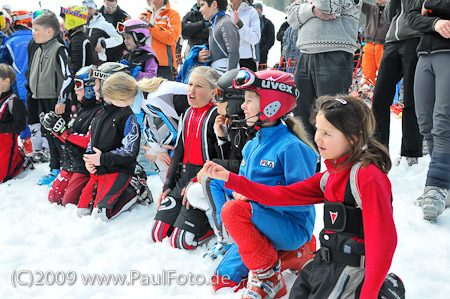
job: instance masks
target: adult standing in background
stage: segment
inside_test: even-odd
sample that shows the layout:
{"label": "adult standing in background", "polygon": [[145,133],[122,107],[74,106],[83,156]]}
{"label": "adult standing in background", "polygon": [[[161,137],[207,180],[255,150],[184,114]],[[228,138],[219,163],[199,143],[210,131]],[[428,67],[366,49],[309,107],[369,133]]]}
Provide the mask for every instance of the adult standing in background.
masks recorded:
{"label": "adult standing in background", "polygon": [[239,29],[240,41],[239,51],[240,57],[239,63],[241,67],[245,67],[253,71],[257,71],[255,45],[261,40],[261,33],[259,16],[254,7],[250,6],[246,1],[240,0],[231,0],[226,12],[232,19]]}
{"label": "adult standing in background", "polygon": [[182,33],[183,38],[188,40],[189,47],[191,48],[196,45],[208,44],[209,32],[209,28],[211,24],[209,21],[204,19],[202,14],[200,11],[200,0],[196,0],[196,2],[188,13],[183,17],[182,22]]}
{"label": "adult standing in background", "polygon": [[[89,19],[87,25],[87,34],[94,50],[93,60],[93,64],[98,66],[103,63],[110,60],[115,59],[112,57],[108,60],[107,54],[107,49],[114,48],[121,45],[123,42],[123,38],[116,30],[111,23],[107,22],[103,15],[97,11],[97,7],[94,0],[83,0],[82,5],[87,7]],[[117,58],[118,61],[121,57],[121,56]]]}
{"label": "adult standing in background", "polygon": [[[98,11],[105,17],[106,21],[112,24],[114,28],[117,28],[117,23],[122,23],[131,18],[128,13],[122,10],[118,4],[118,0],[104,0],[104,5]],[[113,62],[120,60],[123,55],[126,48],[124,42],[120,45],[109,49],[107,49],[106,53],[108,61]]]}
{"label": "adult standing in background", "polygon": [[401,157],[405,157],[410,166],[418,163],[418,157],[422,157],[422,144],[423,138],[419,131],[415,110],[414,95],[414,77],[417,60],[416,49],[420,41],[421,33],[409,27],[407,18],[408,12],[416,0],[390,0],[387,4],[385,10],[386,21],[390,22],[390,27],[385,39],[384,51],[379,70],[374,92],[372,109],[376,122],[375,137],[384,145],[389,146],[390,126],[390,109],[396,90],[396,85],[403,76],[404,92],[404,106],[402,112],[402,126]]}
{"label": "adult standing in background", "polygon": [[181,18],[177,11],[170,8],[169,0],[146,0],[149,6],[146,12],[142,13],[140,17],[141,20],[149,24],[150,37],[147,42],[155,52],[159,62],[157,76],[165,78],[170,80],[174,80],[173,76],[175,71],[177,70],[176,56],[176,45],[181,33]]}
{"label": "adult standing in background", "polygon": [[417,49],[419,57],[415,73],[414,91],[416,104],[415,108],[421,133],[424,135],[431,157],[426,180],[424,193],[420,201],[425,219],[434,222],[447,206],[445,201],[450,187],[450,105],[450,70],[450,0],[417,0],[407,15],[410,27],[424,34]]}
{"label": "adult standing in background", "polygon": [[312,140],[316,130],[310,122],[311,111],[317,97],[324,95],[347,94],[352,82],[353,64],[353,55],[357,47],[357,39],[359,19],[362,3],[358,0],[344,0],[337,2],[330,0],[315,0],[309,1],[303,0],[299,2],[295,2],[288,7],[288,22],[298,33],[297,46],[300,50],[301,54],[295,73],[295,83],[300,93],[294,113],[296,116],[300,116],[304,126]]}
{"label": "adult standing in background", "polygon": [[264,26],[263,27],[261,34],[261,39],[259,44],[260,54],[260,61],[259,59],[260,64],[267,64],[268,53],[271,48],[274,44],[275,40],[275,36],[274,27],[273,23],[262,14],[263,8],[262,4],[260,3],[255,3],[254,6],[259,15],[262,17]]}
{"label": "adult standing in background", "polygon": [[370,81],[374,86],[375,84],[377,75],[383,54],[383,48],[387,32],[389,28],[389,24],[386,20],[384,13],[384,11],[386,0],[377,0],[376,4],[364,1],[362,7],[361,12],[366,15],[365,34],[365,41],[366,43],[363,48],[362,67],[365,79]]}

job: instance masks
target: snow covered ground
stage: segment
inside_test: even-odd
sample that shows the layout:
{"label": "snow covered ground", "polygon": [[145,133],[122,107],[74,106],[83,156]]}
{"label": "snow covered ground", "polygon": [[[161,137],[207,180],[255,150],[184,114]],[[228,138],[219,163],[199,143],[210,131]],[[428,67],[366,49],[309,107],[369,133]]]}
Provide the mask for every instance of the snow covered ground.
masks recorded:
{"label": "snow covered ground", "polygon": [[[108,223],[88,218],[77,218],[75,206],[62,207],[49,203],[47,199],[49,188],[36,185],[36,181],[49,170],[47,165],[37,165],[36,170],[22,174],[17,178],[0,186],[0,298],[217,298],[240,298],[240,294],[214,295],[210,287],[205,283],[219,262],[201,258],[207,246],[189,252],[171,248],[167,241],[159,244],[153,244],[150,237],[151,223],[156,211],[156,206],[137,206]],[[394,166],[389,175],[393,186],[394,202],[394,215],[399,239],[391,270],[403,279],[408,299],[420,299],[427,298],[440,299],[449,298],[450,288],[448,277],[450,266],[450,210],[446,210],[438,219],[437,225],[422,220],[422,210],[414,205],[415,198],[421,193],[425,180],[429,157],[419,159],[419,164],[409,168],[405,160],[398,166]],[[91,284],[86,281],[88,274],[119,274],[127,278],[122,286],[114,286],[111,281],[102,285],[98,281]],[[393,161],[400,153],[401,120],[392,116],[391,153]],[[136,17],[145,5],[144,0],[140,6],[134,1],[119,1],[119,5]],[[183,17],[195,0],[171,0],[172,7],[178,9]],[[154,196],[158,196],[162,185],[157,176],[151,176],[148,181]],[[265,8],[265,13],[274,23],[277,31],[285,16],[280,17],[278,12],[271,13],[269,8]],[[13,9],[37,9],[37,0],[22,0],[19,8],[12,2]],[[42,1],[42,7],[58,11],[59,1]],[[322,226],[322,210],[317,206],[316,237]],[[271,50],[270,61],[276,61],[279,54],[279,42],[278,49]],[[296,278],[290,273],[285,275],[289,285]]]}

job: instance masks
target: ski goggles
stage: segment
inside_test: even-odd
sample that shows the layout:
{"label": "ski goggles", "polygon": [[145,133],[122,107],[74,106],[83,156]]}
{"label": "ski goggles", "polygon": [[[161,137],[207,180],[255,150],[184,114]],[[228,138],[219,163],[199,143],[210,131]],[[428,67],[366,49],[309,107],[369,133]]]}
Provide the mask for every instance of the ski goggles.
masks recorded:
{"label": "ski goggles", "polygon": [[119,34],[123,34],[123,33],[131,31],[131,30],[144,28],[148,29],[148,25],[146,24],[139,24],[128,26],[127,27],[124,23],[118,22],[116,27],[117,31]]}
{"label": "ski goggles", "polygon": [[74,78],[74,89],[77,90],[84,89],[86,87],[90,87],[95,85],[95,81],[93,82],[87,82],[82,79],[78,78]]}
{"label": "ski goggles", "polygon": [[113,9],[117,8],[117,4],[112,6],[109,6],[105,4],[105,6],[104,4],[105,8],[109,9]]}
{"label": "ski goggles", "polygon": [[213,103],[222,103],[227,102],[222,95],[222,93],[221,89],[217,88],[216,89],[216,95],[212,100]]}
{"label": "ski goggles", "polygon": [[91,68],[89,76],[90,81],[96,82],[97,80],[100,81],[105,80],[112,75],[96,70],[98,69],[94,68]]}
{"label": "ski goggles", "polygon": [[43,10],[34,11],[32,14],[32,16],[33,20],[39,16],[46,13],[51,12],[47,9],[43,9]]}
{"label": "ski goggles", "polygon": [[294,86],[279,82],[274,81],[277,79],[271,80],[261,79],[257,77],[255,73],[250,70],[246,68],[241,68],[233,81],[233,88],[237,89],[246,90],[258,88],[261,89],[269,89],[286,93],[293,95],[295,97],[297,97],[299,92]]}

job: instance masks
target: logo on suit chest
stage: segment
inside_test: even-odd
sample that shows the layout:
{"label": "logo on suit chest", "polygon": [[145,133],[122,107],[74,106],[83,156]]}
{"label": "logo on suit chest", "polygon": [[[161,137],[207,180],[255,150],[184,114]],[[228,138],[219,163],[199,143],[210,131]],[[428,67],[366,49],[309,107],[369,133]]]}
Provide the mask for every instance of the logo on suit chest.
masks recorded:
{"label": "logo on suit chest", "polygon": [[265,167],[274,168],[275,164],[275,162],[268,160],[261,160],[260,165],[261,166]]}

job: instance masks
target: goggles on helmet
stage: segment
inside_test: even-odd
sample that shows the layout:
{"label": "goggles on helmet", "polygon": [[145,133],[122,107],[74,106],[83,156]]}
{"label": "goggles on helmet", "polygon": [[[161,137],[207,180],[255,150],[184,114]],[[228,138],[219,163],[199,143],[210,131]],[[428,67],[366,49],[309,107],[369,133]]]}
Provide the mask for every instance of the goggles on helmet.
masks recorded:
{"label": "goggles on helmet", "polygon": [[276,78],[272,80],[261,79],[257,77],[255,73],[248,69],[242,68],[238,73],[233,81],[233,88],[238,89],[247,90],[256,88],[269,89],[278,91],[290,94],[296,97],[300,94],[294,86],[279,82],[276,82]]}
{"label": "goggles on helmet", "polygon": [[84,89],[86,87],[94,86],[95,84],[95,82],[86,82],[85,80],[78,78],[74,78],[74,85],[75,83],[74,89],[77,90]]}
{"label": "goggles on helmet", "polygon": [[118,32],[118,33],[122,34],[126,32],[128,32],[135,29],[145,28],[148,29],[148,25],[144,24],[139,24],[126,26],[124,23],[118,22],[116,28]]}

